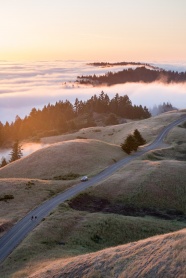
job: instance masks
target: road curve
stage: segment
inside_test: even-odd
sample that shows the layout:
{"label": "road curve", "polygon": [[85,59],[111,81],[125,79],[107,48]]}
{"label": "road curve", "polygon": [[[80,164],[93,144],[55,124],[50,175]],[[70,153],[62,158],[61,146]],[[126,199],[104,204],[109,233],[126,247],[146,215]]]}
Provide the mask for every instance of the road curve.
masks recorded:
{"label": "road curve", "polygon": [[[183,115],[177,120],[173,122],[164,128],[153,142],[134,154],[130,155],[110,166],[100,173],[86,182],[82,183],[79,183],[71,188],[60,194],[48,200],[43,203],[38,207],[31,211],[22,219],[11,228],[4,236],[0,238],[0,263],[2,263],[5,259],[15,248],[42,220],[45,217],[55,208],[61,203],[73,197],[77,194],[97,183],[102,181],[112,175],[116,171],[122,167],[126,165],[138,157],[142,155],[151,150],[155,149],[162,144],[165,137],[171,129],[179,124],[184,121],[186,121],[186,115]],[[37,216],[37,218],[31,219],[32,215]]]}

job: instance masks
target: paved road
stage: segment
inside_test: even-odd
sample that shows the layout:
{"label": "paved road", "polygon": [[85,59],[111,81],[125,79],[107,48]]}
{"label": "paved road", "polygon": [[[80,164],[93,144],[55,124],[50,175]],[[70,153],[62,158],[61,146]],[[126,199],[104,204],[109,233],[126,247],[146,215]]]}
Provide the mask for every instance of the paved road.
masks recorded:
{"label": "paved road", "polygon": [[[47,201],[43,203],[38,207],[30,212],[21,220],[10,229],[0,240],[0,264],[15,248],[41,221],[45,217],[55,208],[61,203],[73,197],[77,194],[81,192],[91,186],[97,183],[102,181],[113,174],[117,170],[126,165],[135,159],[149,151],[157,148],[162,144],[165,137],[171,129],[180,123],[186,120],[186,114],[177,120],[173,122],[163,129],[156,139],[150,144],[132,155],[128,156],[121,160],[110,166],[100,173],[86,182],[77,184],[71,188]],[[32,220],[31,217],[33,215],[38,217]]]}

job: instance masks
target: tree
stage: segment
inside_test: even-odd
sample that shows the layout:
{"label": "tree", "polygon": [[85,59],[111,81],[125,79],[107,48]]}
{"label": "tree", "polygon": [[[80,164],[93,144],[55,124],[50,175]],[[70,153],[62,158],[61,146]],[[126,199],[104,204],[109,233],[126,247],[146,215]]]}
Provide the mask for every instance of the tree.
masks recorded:
{"label": "tree", "polygon": [[146,142],[146,141],[142,136],[138,130],[139,129],[135,129],[133,135],[138,144],[138,146],[144,145]]}
{"label": "tree", "polygon": [[121,144],[121,146],[122,150],[126,152],[128,154],[129,154],[133,151],[137,151],[137,150],[140,145],[144,145],[146,142],[146,140],[145,140],[137,129],[135,129],[132,135],[128,135],[123,144]]}
{"label": "tree", "polygon": [[79,98],[76,98],[74,104],[74,109],[77,116],[79,113],[79,109],[80,103],[78,99]]}
{"label": "tree", "polygon": [[11,162],[15,161],[19,159],[23,156],[22,152],[22,148],[21,148],[22,146],[20,145],[18,140],[13,144],[12,149],[12,150],[10,154],[11,155],[10,162]]}
{"label": "tree", "polygon": [[8,164],[5,158],[3,156],[1,162],[0,166],[1,168],[7,165]]}
{"label": "tree", "polygon": [[133,151],[137,151],[138,147],[137,141],[136,140],[134,136],[130,134],[130,136],[129,134],[122,145],[121,143],[121,146],[122,150],[126,152],[128,154],[129,154]]}

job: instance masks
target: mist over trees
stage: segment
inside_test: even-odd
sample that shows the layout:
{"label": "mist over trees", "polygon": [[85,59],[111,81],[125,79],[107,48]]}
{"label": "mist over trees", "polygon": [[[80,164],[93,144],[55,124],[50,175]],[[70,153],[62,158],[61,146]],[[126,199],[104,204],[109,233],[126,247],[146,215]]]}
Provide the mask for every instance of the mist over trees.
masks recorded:
{"label": "mist over trees", "polygon": [[[42,110],[33,108],[28,116],[22,119],[17,115],[14,122],[10,123],[7,122],[3,125],[0,121],[0,146],[6,145],[16,141],[17,140],[21,140],[29,138],[40,138],[45,136],[56,135],[77,130],[84,127],[96,126],[93,115],[94,112],[110,115],[108,118],[108,124],[117,124],[116,117],[135,119],[142,119],[149,118],[151,115],[147,108],[140,105],[132,105],[131,101],[127,95],[121,96],[117,94],[112,98],[110,100],[109,96],[102,91],[99,96],[95,95],[86,101],[83,101],[76,98],[74,104],[70,103],[68,100],[56,102],[54,105],[50,104],[44,106]],[[79,119],[84,117],[83,121]]]}
{"label": "mist over trees", "polygon": [[81,84],[90,84],[97,85],[106,84],[110,86],[110,85],[119,84],[130,82],[140,82],[149,83],[157,81],[159,82],[166,83],[175,83],[186,82],[186,72],[182,72],[168,71],[161,69],[149,69],[144,66],[140,67],[138,67],[135,69],[130,68],[114,73],[110,71],[104,75],[100,75],[98,76],[94,75],[80,76],[77,77],[77,81]]}
{"label": "mist over trees", "polygon": [[175,110],[177,110],[176,106],[175,108],[170,102],[165,103],[165,102],[162,104],[157,105],[159,106],[155,105],[154,105],[152,109],[149,109],[152,116],[155,116],[160,114],[163,113]]}
{"label": "mist over trees", "polygon": [[22,150],[22,146],[20,144],[18,140],[16,140],[12,147],[12,149],[10,155],[11,157],[9,162],[11,162],[15,161],[19,159],[23,156]]}

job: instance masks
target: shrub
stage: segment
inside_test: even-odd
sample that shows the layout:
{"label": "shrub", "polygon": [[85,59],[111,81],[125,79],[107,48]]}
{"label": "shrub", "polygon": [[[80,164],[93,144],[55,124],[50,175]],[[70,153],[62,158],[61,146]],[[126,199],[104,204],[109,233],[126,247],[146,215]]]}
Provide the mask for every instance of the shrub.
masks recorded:
{"label": "shrub", "polygon": [[0,201],[5,201],[9,200],[14,199],[14,196],[11,194],[8,194],[4,195],[4,197],[0,197]]}
{"label": "shrub", "polygon": [[68,174],[57,176],[54,177],[55,180],[73,180],[79,177],[80,177],[80,175],[75,173],[68,173]]}

